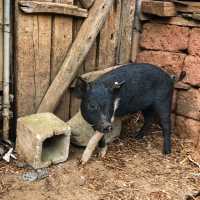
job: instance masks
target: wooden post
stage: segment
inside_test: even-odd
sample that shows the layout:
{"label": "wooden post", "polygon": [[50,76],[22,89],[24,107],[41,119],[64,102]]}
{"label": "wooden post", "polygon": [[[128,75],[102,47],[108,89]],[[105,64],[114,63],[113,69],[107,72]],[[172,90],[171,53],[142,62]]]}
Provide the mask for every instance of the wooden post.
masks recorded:
{"label": "wooden post", "polygon": [[132,47],[131,61],[134,62],[135,62],[139,47],[140,32],[141,26],[140,20],[141,10],[141,1],[143,0],[136,0],[135,5],[135,12],[133,28],[133,32]]}
{"label": "wooden post", "polygon": [[71,82],[74,78],[80,66],[83,62],[87,54],[96,38],[96,37],[104,23],[109,11],[113,4],[114,0],[96,0],[93,6],[90,10],[88,17],[85,20],[78,34],[61,67],[60,66],[60,70],[49,88],[40,105],[37,112],[53,112],[65,90],[68,88]]}

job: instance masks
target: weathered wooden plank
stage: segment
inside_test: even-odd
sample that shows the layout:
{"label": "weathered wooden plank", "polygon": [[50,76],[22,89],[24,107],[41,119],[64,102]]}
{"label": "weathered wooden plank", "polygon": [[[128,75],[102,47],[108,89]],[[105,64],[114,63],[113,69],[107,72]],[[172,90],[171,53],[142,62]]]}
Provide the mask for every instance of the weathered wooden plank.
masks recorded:
{"label": "weathered wooden plank", "polygon": [[[50,80],[50,60],[51,38],[51,17],[41,15],[39,16],[25,15],[19,11],[17,6],[16,7],[16,28],[15,32],[16,44],[16,57],[15,55],[16,63],[16,75],[17,79],[16,88],[17,114],[19,116],[21,116],[34,113],[35,112],[43,97],[48,88]],[[15,4],[18,5],[18,1],[17,0]]]}
{"label": "weathered wooden plank", "polygon": [[122,1],[122,2],[121,21],[120,22],[120,31],[118,47],[117,56],[117,64],[122,64],[130,62],[131,52],[132,37],[133,25],[134,16],[135,4],[135,0],[128,0],[126,1]]}
{"label": "weathered wooden plank", "polygon": [[131,57],[131,61],[134,62],[136,61],[136,58],[139,51],[139,42],[140,38],[141,24],[140,20],[141,14],[141,6],[142,0],[135,0],[135,6],[134,21],[133,25],[132,40]]}
{"label": "weathered wooden plank", "polygon": [[81,27],[79,32],[68,53],[57,75],[49,88],[40,105],[37,112],[53,112],[64,92],[69,86],[71,82],[74,78],[80,66],[83,62],[92,45],[96,38],[96,37],[104,23],[111,8],[113,4],[114,0],[96,0],[93,6],[90,10],[88,18],[86,18]]}
{"label": "weathered wooden plank", "polygon": [[83,9],[73,5],[60,3],[43,2],[31,1],[20,1],[19,4],[20,9],[24,12],[29,14],[32,13],[32,14],[37,13],[35,14],[41,13],[45,14],[48,13],[55,14],[68,15],[82,17],[87,17],[88,15],[88,13],[86,9]]}
{"label": "weathered wooden plank", "polygon": [[[52,36],[51,57],[51,82],[53,81],[58,72],[63,61],[72,42],[72,24],[73,20],[71,17],[61,16],[55,16],[52,20]],[[66,91],[63,96],[59,103],[59,104],[55,111],[55,114],[63,120],[66,121],[69,119],[70,96],[70,95],[69,91]],[[55,0],[55,2],[60,3],[73,4],[73,0]]]}
{"label": "weathered wooden plank", "polygon": [[93,4],[95,0],[80,0],[80,2],[84,8],[88,8],[87,9],[91,7]]}
{"label": "weathered wooden plank", "polygon": [[200,27],[200,23],[199,21],[191,20],[183,17],[177,16],[179,17],[172,17],[168,19],[157,19],[149,17],[144,16],[140,19],[143,21],[148,21],[152,20],[154,22],[164,24],[169,24],[181,26],[196,27]]}
{"label": "weathered wooden plank", "polygon": [[3,1],[0,1],[0,90],[2,90],[3,86]]}
{"label": "weathered wooden plank", "polygon": [[143,13],[151,14],[164,17],[169,17],[176,16],[176,8],[175,4],[171,2],[159,1],[144,1],[142,2],[142,6],[141,8]]}
{"label": "weathered wooden plank", "polygon": [[113,5],[108,17],[100,33],[99,46],[98,65],[97,69],[104,68],[115,65],[116,63],[117,58],[116,58],[118,42],[119,38],[120,17],[121,15],[121,0],[117,0],[114,5]]}
{"label": "weathered wooden plank", "polygon": [[195,2],[185,1],[183,2],[187,5],[177,4],[176,6],[176,10],[180,12],[187,12],[191,13],[195,12],[200,13],[200,2]]}
{"label": "weathered wooden plank", "polygon": [[[70,118],[71,118],[78,112],[80,105],[80,100],[74,96],[72,94],[70,97]],[[83,22],[84,21],[80,18],[74,18],[73,21],[73,40],[75,40],[78,33]],[[84,62],[79,68],[77,72],[77,76],[82,75],[80,74],[84,73]],[[77,0],[75,0],[75,3],[77,6],[81,6],[80,2]]]}

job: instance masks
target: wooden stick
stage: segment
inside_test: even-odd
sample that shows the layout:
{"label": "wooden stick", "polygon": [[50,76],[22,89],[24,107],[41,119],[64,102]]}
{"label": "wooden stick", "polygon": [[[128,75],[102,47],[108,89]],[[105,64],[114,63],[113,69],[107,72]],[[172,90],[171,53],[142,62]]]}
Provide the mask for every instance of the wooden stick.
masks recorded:
{"label": "wooden stick", "polygon": [[95,0],[80,0],[80,2],[84,8],[88,9],[89,8],[92,6]]}
{"label": "wooden stick", "polygon": [[88,18],[87,17],[81,27],[79,32],[61,67],[60,66],[60,70],[49,88],[40,105],[37,112],[53,112],[57,105],[64,92],[69,86],[71,82],[74,78],[80,66],[83,62],[87,54],[96,38],[96,37],[104,23],[107,16],[113,4],[114,0],[96,0],[93,6],[90,10]]}
{"label": "wooden stick", "polygon": [[92,136],[87,145],[86,149],[85,149],[81,159],[81,164],[85,164],[90,158],[98,143],[101,139],[103,137],[103,133],[101,133],[97,131],[96,132],[93,136]]}
{"label": "wooden stick", "polygon": [[28,13],[49,13],[58,14],[75,16],[82,17],[87,17],[88,15],[88,13],[86,9],[83,9],[73,5],[68,4],[56,3],[46,2],[28,1],[20,1],[19,3],[19,7],[23,12]]}

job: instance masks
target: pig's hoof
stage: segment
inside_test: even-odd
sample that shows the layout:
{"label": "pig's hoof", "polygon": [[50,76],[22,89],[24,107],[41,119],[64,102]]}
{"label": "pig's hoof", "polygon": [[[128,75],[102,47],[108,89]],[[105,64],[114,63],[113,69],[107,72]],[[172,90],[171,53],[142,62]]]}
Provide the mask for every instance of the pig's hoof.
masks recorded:
{"label": "pig's hoof", "polygon": [[171,153],[171,149],[164,149],[163,154],[165,154],[166,155]]}
{"label": "pig's hoof", "polygon": [[108,147],[106,146],[102,148],[101,148],[98,154],[99,157],[101,158],[105,158],[107,151]]}
{"label": "pig's hoof", "polygon": [[139,131],[139,133],[138,131],[134,137],[136,140],[142,140],[144,138],[144,134]]}

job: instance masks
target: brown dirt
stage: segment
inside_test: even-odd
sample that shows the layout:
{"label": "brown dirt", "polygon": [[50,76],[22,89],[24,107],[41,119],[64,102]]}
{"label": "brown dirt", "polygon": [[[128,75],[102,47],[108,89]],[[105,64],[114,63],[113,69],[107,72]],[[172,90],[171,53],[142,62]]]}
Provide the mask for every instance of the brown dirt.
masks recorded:
{"label": "brown dirt", "polygon": [[21,180],[20,178],[23,172],[28,170],[16,168],[14,164],[6,165],[2,160],[0,163],[0,200],[59,200],[113,200],[187,200],[200,198],[195,196],[200,190],[200,169],[187,159],[187,156],[191,154],[191,142],[188,140],[183,140],[173,137],[173,151],[171,155],[165,157],[162,153],[162,139],[160,131],[156,129],[142,141],[137,141],[127,136],[122,137],[109,146],[109,150],[105,159],[101,159],[93,156],[89,163],[83,167],[77,165],[83,149],[71,148],[70,157],[67,162],[49,168],[49,177],[39,181],[29,183]]}

